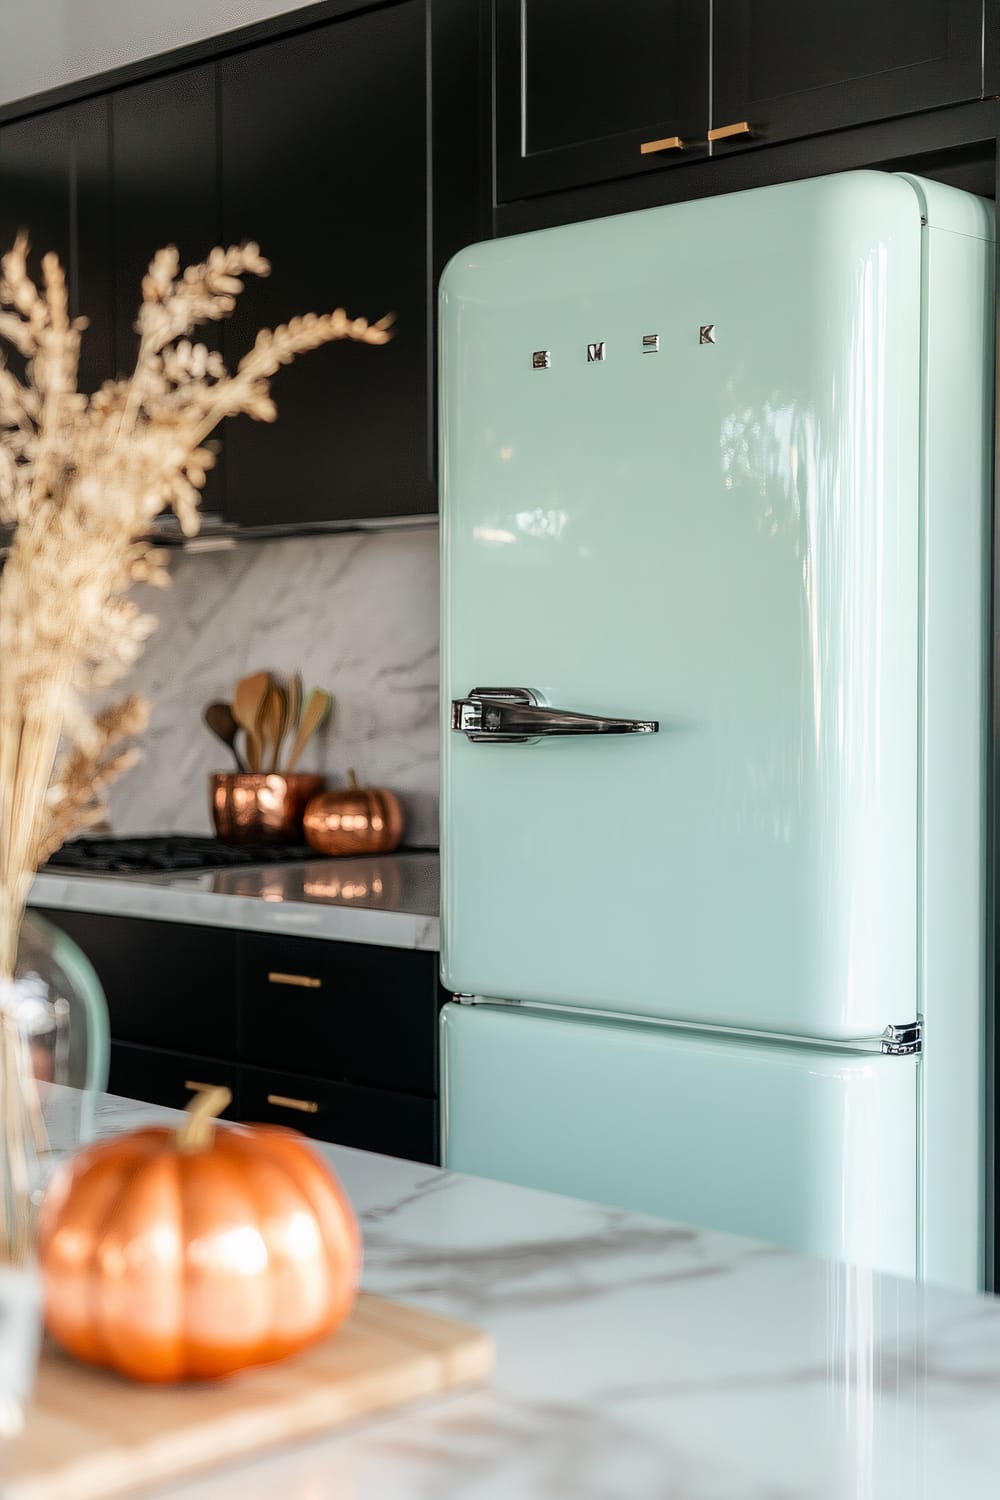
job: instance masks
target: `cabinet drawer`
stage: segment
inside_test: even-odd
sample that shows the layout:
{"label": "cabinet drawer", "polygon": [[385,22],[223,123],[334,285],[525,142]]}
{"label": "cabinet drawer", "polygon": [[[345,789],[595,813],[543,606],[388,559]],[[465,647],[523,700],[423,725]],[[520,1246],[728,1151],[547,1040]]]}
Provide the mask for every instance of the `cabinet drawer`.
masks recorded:
{"label": "cabinet drawer", "polygon": [[114,1094],[174,1108],[184,1108],[192,1098],[191,1083],[227,1086],[233,1094],[233,1102],[224,1113],[225,1117],[234,1118],[239,1114],[237,1091],[237,1069],[231,1064],[200,1056],[114,1042],[111,1046],[109,1091]]}
{"label": "cabinet drawer", "polygon": [[292,1127],[315,1139],[419,1161],[438,1163],[439,1156],[436,1100],[385,1090],[340,1083],[294,1074],[281,1074],[249,1067],[240,1070],[240,1118],[253,1123],[268,1122]]}
{"label": "cabinet drawer", "polygon": [[243,934],[240,945],[240,1060],[310,1075],[432,1095],[436,1093],[438,987],[436,954],[365,945]]}
{"label": "cabinet drawer", "polygon": [[38,908],[41,914],[71,937],[93,963],[108,1001],[111,1036],[118,1041],[176,1049],[201,1055],[236,1057],[236,933],[228,930],[132,918]]}

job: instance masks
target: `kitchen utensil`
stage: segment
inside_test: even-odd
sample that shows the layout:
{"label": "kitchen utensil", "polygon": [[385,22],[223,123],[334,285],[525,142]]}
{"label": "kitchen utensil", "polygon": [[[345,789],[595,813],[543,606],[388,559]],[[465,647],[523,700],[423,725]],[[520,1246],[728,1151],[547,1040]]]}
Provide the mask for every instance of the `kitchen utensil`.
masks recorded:
{"label": "kitchen utensil", "polygon": [[359,787],[354,770],[348,772],[349,783],[346,788],[322,793],[312,799],[305,810],[303,828],[306,840],[317,851],[329,855],[391,853],[398,845],[403,833],[404,817],[402,808],[395,794],[385,788]]}
{"label": "kitchen utensil", "polygon": [[349,1321],[332,1337],[286,1363],[245,1372],[232,1380],[155,1390],[70,1360],[49,1345],[44,1352],[24,1434],[4,1447],[4,1500],[107,1500],[134,1491],[137,1483],[171,1493],[180,1478],[206,1466],[245,1459],[262,1448],[306,1437],[418,1398],[487,1380],[493,1365],[493,1341],[476,1327],[363,1293]]}
{"label": "kitchen utensil", "polygon": [[306,700],[294,742],[286,764],[286,771],[292,771],[310,738],[323,724],[331,712],[334,700],[332,695],[319,689],[313,689]]}
{"label": "kitchen utensil", "polygon": [[235,717],[231,705],[220,700],[206,706],[203,713],[203,718],[206,725],[217,738],[230,749],[239,772],[245,772],[247,767],[236,745],[236,738],[241,728]]}
{"label": "kitchen utensil", "polygon": [[305,807],[324,787],[324,778],[317,773],[214,773],[209,778],[210,802],[213,821],[218,837],[225,843],[250,847],[275,843],[295,843],[303,840],[302,821]]}
{"label": "kitchen utensil", "polygon": [[270,673],[261,671],[246,676],[237,683],[233,699],[232,708],[235,719],[246,735],[246,766],[251,773],[261,769],[261,745],[258,722],[262,702],[270,685]]}
{"label": "kitchen utensil", "polygon": [[298,729],[302,705],[302,680],[301,673],[297,672],[290,676],[286,685],[287,711],[286,733],[293,733]]}
{"label": "kitchen utensil", "polygon": [[278,769],[278,758],[287,723],[287,697],[283,686],[272,678],[262,701],[258,722],[261,736],[262,768],[274,773]]}

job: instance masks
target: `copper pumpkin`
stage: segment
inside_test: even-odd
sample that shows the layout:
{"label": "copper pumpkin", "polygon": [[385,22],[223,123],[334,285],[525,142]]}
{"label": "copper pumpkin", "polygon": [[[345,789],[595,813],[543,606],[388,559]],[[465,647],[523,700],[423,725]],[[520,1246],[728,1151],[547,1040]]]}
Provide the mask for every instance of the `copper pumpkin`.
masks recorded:
{"label": "copper pumpkin", "polygon": [[361,1240],[355,1216],[336,1178],[298,1133],[273,1126],[215,1128],[206,1117],[228,1103],[228,1090],[210,1090],[194,1104],[189,1121],[179,1130],[152,1127],[99,1143],[63,1165],[50,1183],[40,1214],[38,1240],[48,1330],[68,1352],[89,1363],[110,1367],[141,1381],[160,1382],[216,1377],[282,1358],[333,1332],[352,1310],[360,1274]]}
{"label": "copper pumpkin", "polygon": [[392,852],[402,839],[404,823],[403,811],[397,796],[385,788],[359,787],[354,770],[349,770],[347,787],[338,791],[327,792],[313,798],[307,806],[303,821],[305,837],[312,848],[326,855],[360,855]]}

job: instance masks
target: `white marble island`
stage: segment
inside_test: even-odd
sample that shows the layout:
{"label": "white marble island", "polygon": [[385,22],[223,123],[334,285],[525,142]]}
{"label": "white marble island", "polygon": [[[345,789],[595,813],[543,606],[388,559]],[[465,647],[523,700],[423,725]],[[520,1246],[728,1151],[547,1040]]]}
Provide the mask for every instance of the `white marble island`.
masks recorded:
{"label": "white marble island", "polygon": [[[366,1243],[366,1288],[477,1323],[493,1334],[498,1364],[490,1389],[433,1401],[312,1444],[293,1447],[170,1488],[176,1500],[531,1500],[808,1500],[995,1500],[1000,1465],[1000,1301],[947,1293],[803,1258],[750,1242],[348,1149],[325,1147],[359,1211]],[[113,1132],[169,1112],[107,1099],[99,1111],[100,1133]]]}

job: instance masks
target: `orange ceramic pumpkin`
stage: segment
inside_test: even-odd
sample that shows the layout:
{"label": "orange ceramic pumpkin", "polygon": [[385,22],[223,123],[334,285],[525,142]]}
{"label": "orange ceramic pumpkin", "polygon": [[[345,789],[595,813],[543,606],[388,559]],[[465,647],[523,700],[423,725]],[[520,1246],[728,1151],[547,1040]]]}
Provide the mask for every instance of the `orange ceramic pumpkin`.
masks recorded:
{"label": "orange ceramic pumpkin", "polygon": [[387,789],[359,786],[354,771],[348,771],[348,786],[340,790],[321,793],[308,803],[303,820],[305,837],[312,848],[326,855],[367,855],[390,852],[397,847],[402,837],[404,822],[403,810],[396,795]]}
{"label": "orange ceramic pumpkin", "polygon": [[44,1280],[46,1325],[59,1344],[76,1357],[150,1383],[218,1377],[252,1365],[276,1361],[332,1333],[347,1318],[356,1297],[361,1258],[360,1236],[354,1213],[336,1178],[297,1132],[270,1126],[215,1128],[207,1117],[228,1104],[228,1090],[210,1090],[194,1103],[189,1121],[178,1130],[161,1127],[144,1129],[91,1146],[59,1169],[48,1188],[39,1217],[39,1255]]}

